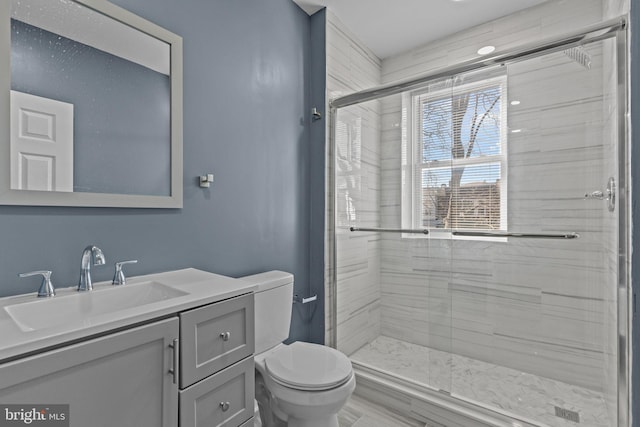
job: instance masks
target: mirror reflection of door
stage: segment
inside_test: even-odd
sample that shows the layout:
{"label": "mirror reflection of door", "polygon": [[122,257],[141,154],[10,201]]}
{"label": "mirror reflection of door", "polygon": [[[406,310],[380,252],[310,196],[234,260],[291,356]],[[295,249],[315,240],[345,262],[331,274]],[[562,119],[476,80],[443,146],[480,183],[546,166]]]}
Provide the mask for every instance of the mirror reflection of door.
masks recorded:
{"label": "mirror reflection of door", "polygon": [[11,147],[10,151],[11,163],[11,188],[23,190],[54,191],[73,192],[73,104],[63,102],[11,90]]}

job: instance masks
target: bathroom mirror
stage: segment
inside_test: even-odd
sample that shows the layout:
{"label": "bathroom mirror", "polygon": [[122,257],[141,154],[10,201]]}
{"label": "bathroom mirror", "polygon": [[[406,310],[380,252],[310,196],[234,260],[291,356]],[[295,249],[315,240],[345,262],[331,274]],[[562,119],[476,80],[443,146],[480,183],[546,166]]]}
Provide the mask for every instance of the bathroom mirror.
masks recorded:
{"label": "bathroom mirror", "polygon": [[0,204],[17,205],[84,206],[163,208],[182,208],[182,38],[105,0],[11,0],[0,4],[0,114]]}

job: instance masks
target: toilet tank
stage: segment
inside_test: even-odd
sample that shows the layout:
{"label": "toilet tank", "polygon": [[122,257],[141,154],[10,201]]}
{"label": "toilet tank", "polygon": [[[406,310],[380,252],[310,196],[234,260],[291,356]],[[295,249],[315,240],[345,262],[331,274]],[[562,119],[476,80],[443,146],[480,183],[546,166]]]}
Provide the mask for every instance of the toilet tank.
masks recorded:
{"label": "toilet tank", "polygon": [[293,295],[293,274],[275,270],[243,277],[239,279],[258,285],[254,293],[255,319],[255,354],[259,354],[281,343],[288,338],[291,319]]}

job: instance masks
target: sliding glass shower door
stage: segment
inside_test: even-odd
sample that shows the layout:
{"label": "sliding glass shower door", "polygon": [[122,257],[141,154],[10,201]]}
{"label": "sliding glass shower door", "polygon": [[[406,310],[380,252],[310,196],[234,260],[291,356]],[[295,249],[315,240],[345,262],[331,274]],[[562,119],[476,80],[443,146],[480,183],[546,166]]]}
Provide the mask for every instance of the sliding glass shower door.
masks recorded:
{"label": "sliding glass shower door", "polygon": [[349,355],[358,370],[416,392],[431,392],[483,413],[492,412],[516,425],[562,427],[573,423],[593,427],[617,426],[626,405],[619,403],[618,363],[625,358],[618,350],[619,306],[618,286],[625,283],[626,219],[619,192],[625,181],[624,102],[619,43],[615,37],[603,38],[562,50],[558,48],[412,86],[410,90],[336,109],[334,120],[335,156],[335,319],[337,348]]}
{"label": "sliding glass shower door", "polygon": [[[485,189],[478,197],[481,186],[499,185],[502,227],[496,227],[496,236],[471,240],[463,233],[454,237],[452,256],[453,272],[450,290],[452,301],[452,352],[456,355],[452,368],[452,393],[529,421],[551,426],[565,426],[566,420],[599,427],[616,425],[617,364],[616,353],[617,326],[618,208],[615,197],[618,174],[618,139],[616,41],[609,39],[512,63],[502,67],[505,81],[501,102],[506,120],[501,125],[504,164],[482,180],[463,177],[459,197],[475,221],[474,212],[491,204]],[[503,230],[509,233],[525,233],[521,236],[499,237]],[[499,168],[503,174],[495,181]]]}

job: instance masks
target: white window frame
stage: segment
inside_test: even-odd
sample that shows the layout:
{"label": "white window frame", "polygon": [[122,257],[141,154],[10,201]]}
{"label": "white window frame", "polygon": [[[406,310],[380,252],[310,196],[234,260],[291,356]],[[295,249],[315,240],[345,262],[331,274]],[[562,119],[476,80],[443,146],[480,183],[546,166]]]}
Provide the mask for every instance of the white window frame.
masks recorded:
{"label": "white window frame", "polygon": [[[448,96],[452,96],[493,85],[500,86],[501,93],[500,100],[500,154],[442,161],[438,168],[444,168],[456,166],[469,166],[487,164],[500,164],[500,229],[495,231],[507,231],[508,215],[507,184],[508,168],[507,145],[508,130],[507,121],[507,75],[502,75],[468,83],[452,86],[451,81],[447,81],[446,88],[433,90],[423,89],[403,94],[402,121],[402,179],[402,228],[421,229],[425,228],[422,224],[422,197],[417,195],[423,192],[417,190],[422,188],[422,171],[429,164],[421,162],[422,134],[420,115],[420,98],[426,96],[432,99],[438,99]],[[452,229],[440,228],[429,228],[429,235],[404,233],[403,238],[429,238],[444,239],[506,241],[505,237],[453,236]],[[465,231],[489,231],[486,229],[465,229]]]}

